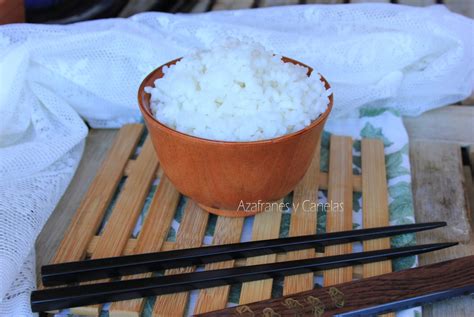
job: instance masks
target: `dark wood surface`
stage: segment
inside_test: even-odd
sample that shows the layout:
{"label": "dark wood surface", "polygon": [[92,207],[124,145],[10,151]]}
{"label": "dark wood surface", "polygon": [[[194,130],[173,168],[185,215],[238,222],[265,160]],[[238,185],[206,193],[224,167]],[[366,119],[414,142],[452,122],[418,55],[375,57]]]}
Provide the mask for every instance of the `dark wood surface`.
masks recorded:
{"label": "dark wood surface", "polygon": [[326,287],[279,298],[234,307],[199,315],[208,317],[223,316],[327,316],[388,303],[403,301],[408,299],[446,291],[451,291],[468,287],[474,287],[474,256],[469,256],[460,259],[448,261],[398,272],[386,274],[356,281],[340,284],[335,287]]}

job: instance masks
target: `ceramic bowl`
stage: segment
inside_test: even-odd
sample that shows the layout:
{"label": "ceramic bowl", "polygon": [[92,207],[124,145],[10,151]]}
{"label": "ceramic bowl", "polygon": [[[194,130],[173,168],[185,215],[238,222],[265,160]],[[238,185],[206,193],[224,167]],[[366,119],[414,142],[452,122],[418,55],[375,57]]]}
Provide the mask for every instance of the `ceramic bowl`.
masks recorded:
{"label": "ceramic bowl", "polygon": [[[205,139],[185,134],[170,128],[155,119],[150,109],[150,95],[144,91],[144,87],[154,85],[155,80],[163,77],[162,67],[175,64],[180,59],[176,59],[161,66],[149,74],[141,83],[138,94],[139,105],[162,168],[168,178],[181,193],[191,198],[207,211],[215,214],[234,217],[249,216],[263,210],[255,207],[280,199],[292,191],[305,174],[310,164],[325,123],[333,106],[333,95],[329,96],[330,102],[326,110],[306,128],[290,134],[268,140],[245,142],[230,142]],[[283,56],[282,61],[306,67],[310,76],[313,68]],[[331,87],[328,82],[322,77],[327,90]]]}

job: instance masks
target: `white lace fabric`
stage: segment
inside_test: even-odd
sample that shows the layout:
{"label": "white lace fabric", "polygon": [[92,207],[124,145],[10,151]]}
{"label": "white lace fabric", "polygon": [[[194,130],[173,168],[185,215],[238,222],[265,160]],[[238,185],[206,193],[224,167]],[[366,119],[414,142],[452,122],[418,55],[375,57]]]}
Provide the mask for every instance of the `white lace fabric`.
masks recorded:
{"label": "white lace fabric", "polygon": [[138,86],[147,73],[163,63],[184,55],[192,49],[211,47],[215,42],[227,37],[251,38],[277,53],[299,60],[311,66],[326,77],[333,87],[335,102],[332,119],[357,115],[360,107],[389,107],[408,115],[416,115],[433,108],[461,100],[470,95],[473,87],[473,45],[474,21],[452,13],[441,6],[419,8],[385,4],[363,4],[359,5],[308,5],[187,15],[174,15],[162,13],[143,13],[128,19],[109,19],[64,26],[19,24],[0,26],[0,316],[30,316],[29,293],[34,287],[34,242],[41,229],[69,184],[82,155],[87,129],[83,119],[95,128],[117,127],[140,119],[136,98]]}

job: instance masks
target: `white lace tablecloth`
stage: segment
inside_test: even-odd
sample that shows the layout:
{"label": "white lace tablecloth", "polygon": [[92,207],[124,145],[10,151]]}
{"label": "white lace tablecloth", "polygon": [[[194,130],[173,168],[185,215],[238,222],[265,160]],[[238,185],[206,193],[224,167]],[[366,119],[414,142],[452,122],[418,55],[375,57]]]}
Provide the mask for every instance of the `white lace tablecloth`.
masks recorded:
{"label": "white lace tablecloth", "polygon": [[[29,293],[35,287],[34,264],[34,242],[38,234],[70,182],[81,156],[87,131],[85,120],[93,127],[117,127],[140,119],[136,101],[137,88],[144,76],[158,66],[197,48],[209,47],[225,37],[252,38],[276,52],[299,60],[313,67],[327,78],[333,87],[335,103],[331,121],[346,117],[358,117],[360,109],[394,109],[405,115],[417,115],[424,111],[463,99],[470,94],[473,86],[473,20],[448,12],[443,6],[419,8],[380,4],[326,6],[308,5],[237,11],[216,12],[196,15],[173,15],[161,13],[145,13],[126,19],[100,20],[64,26],[19,24],[0,26],[0,316],[30,316]],[[403,127],[397,126],[384,126],[394,134]]]}

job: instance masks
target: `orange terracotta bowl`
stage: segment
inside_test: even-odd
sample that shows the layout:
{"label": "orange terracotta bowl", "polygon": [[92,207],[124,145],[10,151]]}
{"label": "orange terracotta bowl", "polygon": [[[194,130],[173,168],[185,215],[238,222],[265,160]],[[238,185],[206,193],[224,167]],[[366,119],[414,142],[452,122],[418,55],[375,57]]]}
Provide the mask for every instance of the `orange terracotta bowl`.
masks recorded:
{"label": "orange terracotta bowl", "polygon": [[[245,142],[232,142],[209,140],[185,134],[172,129],[161,123],[154,118],[150,109],[150,95],[144,91],[144,87],[154,85],[154,81],[164,76],[161,68],[177,63],[178,59],[162,65],[147,76],[141,84],[138,93],[139,105],[162,168],[168,178],[181,193],[191,198],[207,211],[219,215],[234,217],[250,216],[262,210],[258,208],[248,209],[247,206],[265,206],[265,203],[280,199],[292,191],[305,174],[311,162],[318,141],[333,104],[333,95],[329,96],[330,102],[326,111],[303,130],[269,140]],[[297,61],[283,57],[283,61],[307,67],[309,77],[313,69]],[[328,82],[322,78],[327,90],[331,87]]]}

